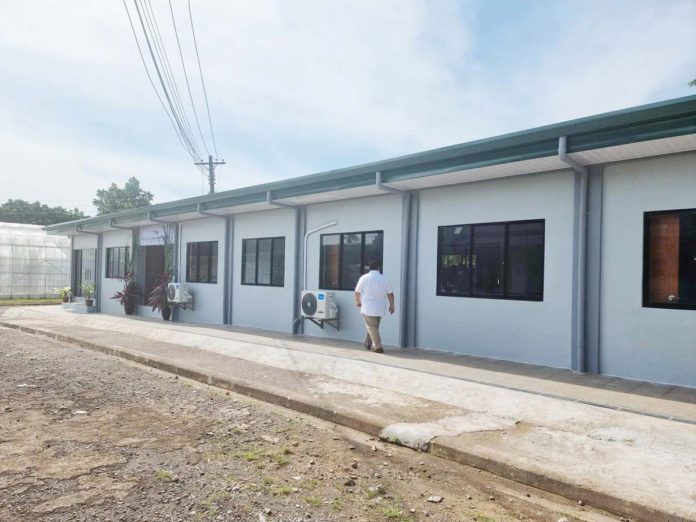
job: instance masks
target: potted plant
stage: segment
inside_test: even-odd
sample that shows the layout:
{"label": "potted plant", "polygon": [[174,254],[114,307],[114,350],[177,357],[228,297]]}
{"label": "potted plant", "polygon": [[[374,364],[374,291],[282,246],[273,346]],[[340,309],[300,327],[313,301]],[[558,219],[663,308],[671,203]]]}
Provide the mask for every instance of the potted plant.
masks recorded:
{"label": "potted plant", "polygon": [[155,286],[148,297],[147,304],[152,306],[152,311],[160,311],[162,316],[163,320],[167,321],[170,319],[172,310],[168,302],[167,295],[167,289],[172,277],[171,272],[166,272],[158,276]]}
{"label": "potted plant", "polygon": [[57,288],[53,290],[57,293],[58,293],[63,303],[68,303],[70,299],[72,292],[71,287],[64,287],[60,288]]}
{"label": "potted plant", "polygon": [[94,304],[94,299],[96,287],[94,282],[90,282],[81,284],[82,293],[85,300],[86,307],[92,307]]}
{"label": "potted plant", "polygon": [[133,272],[128,272],[122,280],[123,284],[123,289],[115,294],[112,298],[118,300],[123,307],[126,315],[132,315],[134,311],[137,297],[141,295],[140,286],[135,279]]}

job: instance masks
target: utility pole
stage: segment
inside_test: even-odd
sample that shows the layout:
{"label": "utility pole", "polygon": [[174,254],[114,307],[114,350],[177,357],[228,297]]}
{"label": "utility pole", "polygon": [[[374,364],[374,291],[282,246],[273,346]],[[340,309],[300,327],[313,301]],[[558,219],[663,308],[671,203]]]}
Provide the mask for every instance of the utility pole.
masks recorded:
{"label": "utility pole", "polygon": [[194,165],[200,166],[204,166],[208,168],[208,179],[210,188],[209,193],[212,194],[215,192],[215,167],[218,165],[225,165],[225,160],[213,161],[212,155],[209,155],[208,162],[195,162]]}

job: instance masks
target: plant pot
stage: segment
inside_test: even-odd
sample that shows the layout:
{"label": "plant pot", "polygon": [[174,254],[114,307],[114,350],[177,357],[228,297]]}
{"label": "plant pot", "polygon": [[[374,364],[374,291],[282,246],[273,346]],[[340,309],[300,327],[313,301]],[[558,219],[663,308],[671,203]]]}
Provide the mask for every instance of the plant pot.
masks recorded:
{"label": "plant pot", "polygon": [[127,315],[131,315],[134,313],[135,307],[135,302],[130,301],[132,302],[127,302],[123,304],[125,314]]}
{"label": "plant pot", "polygon": [[164,321],[169,321],[172,313],[172,311],[171,307],[167,306],[161,310],[161,314]]}
{"label": "plant pot", "polygon": [[87,307],[92,307],[94,304],[94,299],[85,299],[85,303]]}
{"label": "plant pot", "polygon": [[68,303],[69,301],[69,297],[67,296],[65,297],[63,297],[62,300],[63,303]]}

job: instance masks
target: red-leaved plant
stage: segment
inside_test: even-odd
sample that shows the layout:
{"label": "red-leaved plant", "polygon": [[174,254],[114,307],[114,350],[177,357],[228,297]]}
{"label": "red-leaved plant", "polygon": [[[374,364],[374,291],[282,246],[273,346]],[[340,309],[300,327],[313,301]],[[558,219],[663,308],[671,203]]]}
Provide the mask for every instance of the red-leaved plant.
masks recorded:
{"label": "red-leaved plant", "polygon": [[169,271],[162,274],[157,277],[156,284],[148,297],[147,304],[152,306],[152,311],[159,311],[161,312],[167,308],[169,308],[169,304],[167,298],[167,292],[168,284],[171,282],[172,276]]}
{"label": "red-leaved plant", "polygon": [[123,285],[123,289],[112,296],[112,299],[118,300],[124,308],[124,312],[129,316],[133,313],[137,297],[142,294],[140,286],[136,280],[133,272],[127,272],[122,280]]}

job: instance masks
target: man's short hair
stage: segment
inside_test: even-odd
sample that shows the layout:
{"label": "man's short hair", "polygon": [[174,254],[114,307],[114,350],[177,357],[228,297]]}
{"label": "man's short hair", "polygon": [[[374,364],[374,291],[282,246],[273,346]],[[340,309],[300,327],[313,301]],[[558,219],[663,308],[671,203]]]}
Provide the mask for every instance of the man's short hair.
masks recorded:
{"label": "man's short hair", "polygon": [[370,270],[380,270],[381,268],[381,264],[378,260],[374,259],[372,260],[370,260],[368,265]]}

